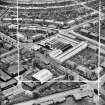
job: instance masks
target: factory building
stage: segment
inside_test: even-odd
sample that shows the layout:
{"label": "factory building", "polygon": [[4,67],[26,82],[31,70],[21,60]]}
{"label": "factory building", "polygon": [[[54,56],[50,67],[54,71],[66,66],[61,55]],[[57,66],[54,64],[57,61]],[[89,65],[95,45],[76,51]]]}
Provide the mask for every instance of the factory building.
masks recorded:
{"label": "factory building", "polygon": [[6,34],[0,33],[0,38],[5,41],[11,44],[12,45],[17,47],[17,41],[10,37],[5,35]]}
{"label": "factory building", "polygon": [[76,54],[83,50],[88,46],[86,42],[82,42],[72,48],[69,49],[55,58],[57,60],[60,62],[63,62],[68,59],[72,57]]}
{"label": "factory building", "polygon": [[12,79],[6,82],[2,82],[0,85],[2,91],[6,90],[16,85],[17,85],[17,81],[14,79]]}
{"label": "factory building", "polygon": [[79,93],[73,94],[73,95],[76,101],[77,100],[81,100],[83,98],[88,96],[89,97],[93,97],[94,93],[93,94],[93,90],[90,86],[84,85],[82,86],[81,86],[78,92]]}
{"label": "factory building", "polygon": [[0,80],[4,81],[5,82],[11,79],[11,77],[6,73],[0,69]]}
{"label": "factory building", "polygon": [[34,44],[31,46],[31,50],[32,49],[36,51],[40,49],[42,47],[40,45]]}
{"label": "factory building", "polygon": [[52,58],[54,58],[61,54],[63,52],[59,49],[58,49],[51,51],[49,54]]}
{"label": "factory building", "polygon": [[42,70],[38,72],[32,76],[34,80],[35,79],[37,80],[42,84],[46,82],[52,78],[53,76],[53,75],[49,70],[45,69]]}
{"label": "factory building", "polygon": [[67,23],[67,24],[72,25],[76,24],[75,23],[75,20],[69,20]]}
{"label": "factory building", "polygon": [[[18,65],[11,65],[6,72],[13,77],[16,77],[18,74]],[[19,73],[20,75],[24,73],[24,72],[27,70],[23,68],[25,67],[20,66],[19,69]]]}

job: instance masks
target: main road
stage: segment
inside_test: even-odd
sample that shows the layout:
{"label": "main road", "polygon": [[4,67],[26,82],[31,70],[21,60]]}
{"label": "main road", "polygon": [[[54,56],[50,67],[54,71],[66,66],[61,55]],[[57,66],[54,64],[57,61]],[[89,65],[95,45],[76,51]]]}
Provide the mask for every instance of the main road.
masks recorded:
{"label": "main road", "polygon": [[[75,89],[62,92],[50,95],[40,98],[35,100],[36,99],[28,101],[16,104],[13,105],[33,105],[33,103],[38,104],[43,103],[49,101],[58,100],[59,102],[59,99],[64,97],[64,98],[68,96],[74,96],[75,94],[79,94],[81,92],[89,89],[90,90],[92,89],[88,88],[88,89],[85,87],[84,86],[82,91],[81,88],[79,88]],[[90,95],[89,91],[87,94]],[[81,97],[81,96],[80,95],[80,97]]]}

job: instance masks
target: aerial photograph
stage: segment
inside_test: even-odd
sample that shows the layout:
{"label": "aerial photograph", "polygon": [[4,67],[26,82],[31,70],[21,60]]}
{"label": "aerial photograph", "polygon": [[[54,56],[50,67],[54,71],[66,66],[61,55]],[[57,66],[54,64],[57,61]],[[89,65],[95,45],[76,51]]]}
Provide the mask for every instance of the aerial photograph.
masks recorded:
{"label": "aerial photograph", "polygon": [[105,0],[0,0],[0,105],[105,105]]}

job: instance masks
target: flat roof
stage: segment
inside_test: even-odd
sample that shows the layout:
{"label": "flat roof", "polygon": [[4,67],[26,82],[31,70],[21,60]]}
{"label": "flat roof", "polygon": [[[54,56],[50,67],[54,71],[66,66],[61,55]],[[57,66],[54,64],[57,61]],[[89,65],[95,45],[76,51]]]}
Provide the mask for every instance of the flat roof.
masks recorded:
{"label": "flat roof", "polygon": [[12,78],[6,73],[0,69],[0,79],[4,80],[2,81],[6,81]]}

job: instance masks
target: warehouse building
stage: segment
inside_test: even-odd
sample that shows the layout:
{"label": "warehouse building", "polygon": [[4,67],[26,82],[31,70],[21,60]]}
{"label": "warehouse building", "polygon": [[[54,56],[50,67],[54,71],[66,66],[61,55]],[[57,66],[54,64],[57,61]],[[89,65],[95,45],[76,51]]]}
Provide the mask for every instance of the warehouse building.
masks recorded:
{"label": "warehouse building", "polygon": [[34,80],[35,79],[37,80],[42,84],[46,82],[52,78],[53,76],[53,75],[49,70],[45,69],[42,70],[38,72],[32,76]]}
{"label": "warehouse building", "polygon": [[68,59],[79,53],[81,51],[85,49],[86,47],[87,49],[88,44],[86,42],[82,42],[72,48],[69,49],[55,58],[57,60],[60,62],[63,62]]}

